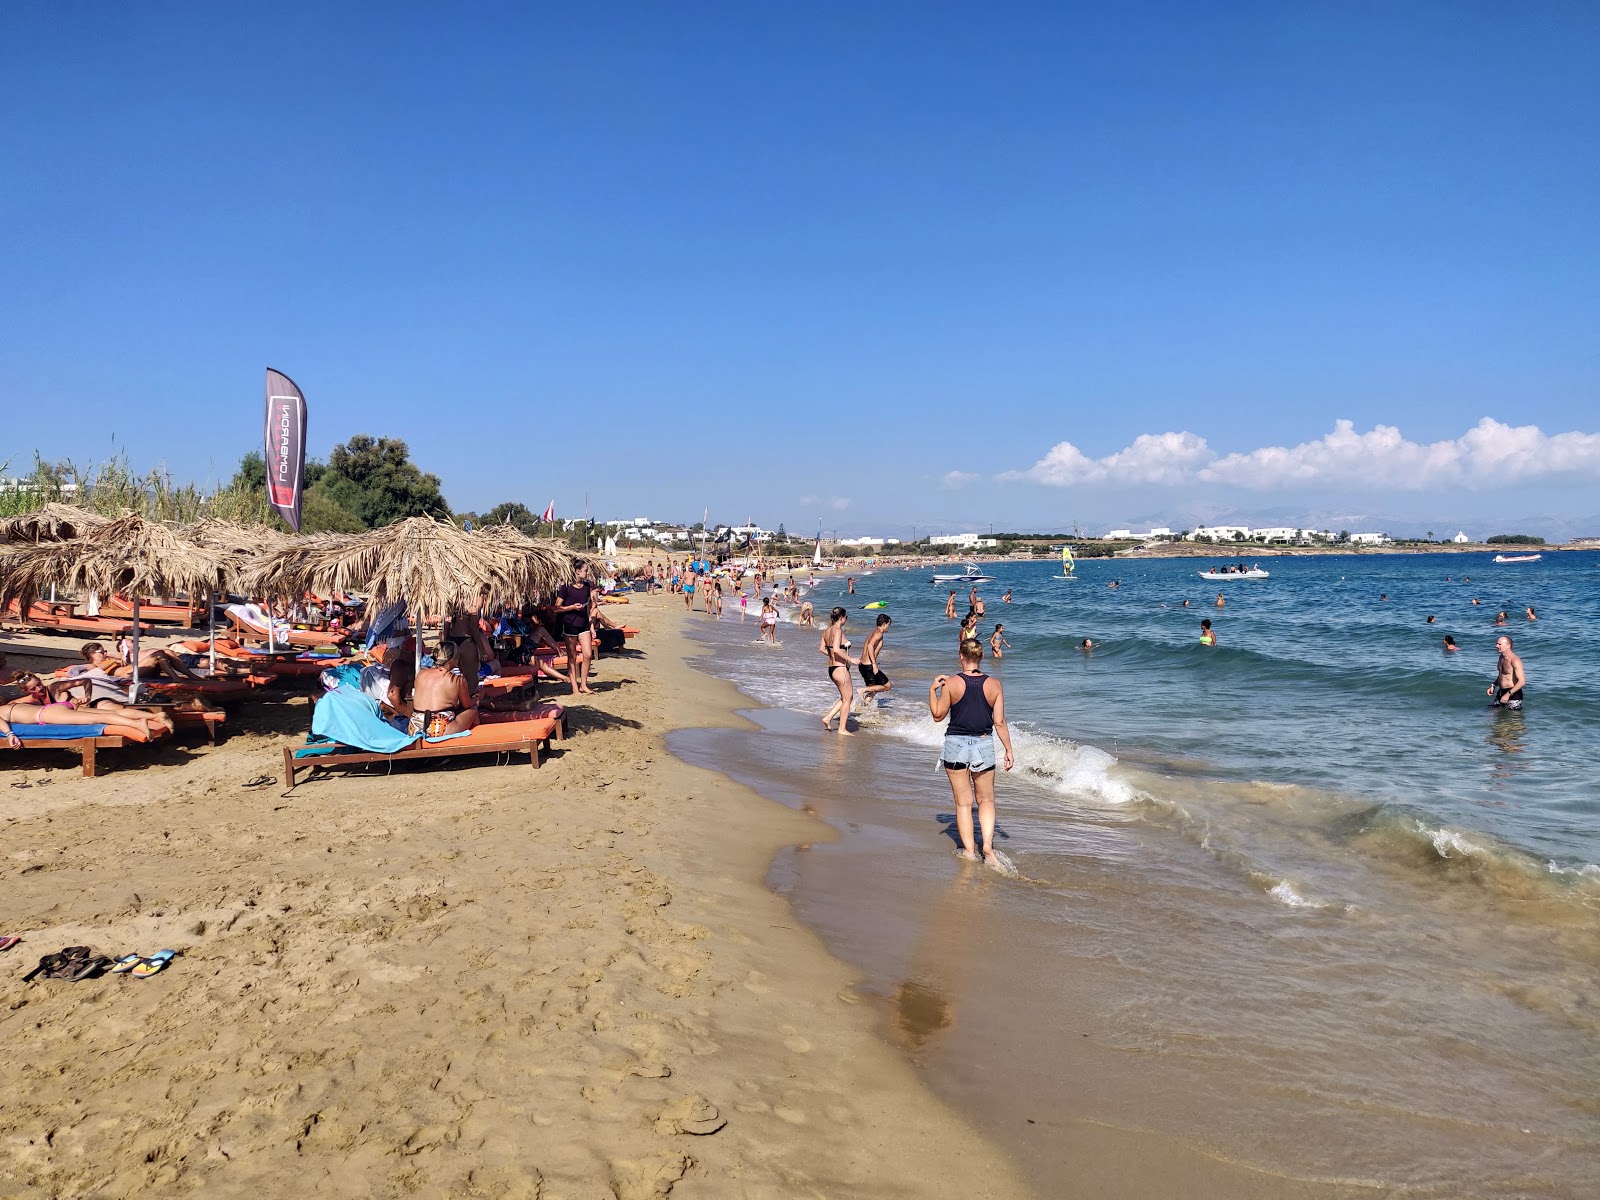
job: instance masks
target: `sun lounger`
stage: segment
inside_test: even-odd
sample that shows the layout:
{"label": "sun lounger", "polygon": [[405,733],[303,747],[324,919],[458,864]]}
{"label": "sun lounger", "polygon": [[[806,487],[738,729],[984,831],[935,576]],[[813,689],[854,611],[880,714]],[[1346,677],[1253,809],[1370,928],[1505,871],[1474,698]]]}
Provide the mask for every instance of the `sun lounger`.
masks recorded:
{"label": "sun lounger", "polygon": [[[175,624],[186,627],[195,627],[205,622],[205,613],[203,605],[161,604],[141,600],[139,614],[141,622],[147,621],[157,623]],[[133,612],[131,604],[120,597],[114,597],[101,605],[102,614],[118,618],[132,618]]]}
{"label": "sun lounger", "polygon": [[[133,632],[133,621],[118,617],[93,617],[75,614],[76,605],[52,604],[45,601],[31,604],[26,618],[20,615],[17,605],[13,604],[5,611],[5,618],[18,624],[47,631],[56,631],[114,637]],[[139,624],[141,633],[149,633],[154,627],[142,619]]]}
{"label": "sun lounger", "polygon": [[[112,724],[55,725],[17,723],[12,725],[21,742],[21,750],[70,750],[80,753],[84,777],[94,777],[97,773],[97,749],[119,749],[130,743],[141,743],[149,740],[141,728]],[[0,749],[7,748],[0,742]]]}
{"label": "sun lounger", "polygon": [[264,619],[258,622],[238,605],[229,605],[226,611],[230,627],[238,636],[239,640],[266,642],[270,640],[293,647],[314,648],[339,645],[349,640],[348,632],[343,630],[313,631],[279,627],[276,636],[269,640],[269,631]]}
{"label": "sun lounger", "polygon": [[420,740],[410,747],[391,753],[375,753],[334,744],[332,749],[324,749],[327,743],[285,748],[283,752],[284,784],[289,791],[296,785],[296,772],[301,770],[453,757],[468,755],[528,753],[533,769],[541,765],[541,748],[558,736],[563,723],[549,716],[505,722],[485,722],[464,735],[433,742]]}

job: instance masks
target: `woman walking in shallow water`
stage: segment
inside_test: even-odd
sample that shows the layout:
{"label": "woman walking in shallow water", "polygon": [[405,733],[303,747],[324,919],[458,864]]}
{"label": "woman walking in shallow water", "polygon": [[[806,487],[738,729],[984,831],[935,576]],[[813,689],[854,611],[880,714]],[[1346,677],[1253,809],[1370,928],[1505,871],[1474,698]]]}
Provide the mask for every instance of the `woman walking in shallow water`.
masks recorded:
{"label": "woman walking in shallow water", "polygon": [[[938,675],[929,687],[929,713],[936,722],[949,717],[940,757],[954,797],[961,856],[968,859],[982,858],[992,866],[1002,866],[993,845],[995,825],[994,773],[997,765],[993,738],[997,734],[1004,750],[1003,769],[1011,771],[1014,759],[1004,708],[1003,689],[999,681],[981,672],[983,650],[980,643],[970,638],[961,644],[959,652],[960,675]],[[978,808],[978,824],[982,839],[981,845],[974,839],[973,806]]]}
{"label": "woman walking in shallow water", "polygon": [[838,735],[851,736],[847,726],[852,709],[853,691],[850,667],[860,661],[847,655],[851,644],[843,635],[848,613],[844,607],[835,607],[830,614],[830,622],[821,639],[819,649],[828,659],[827,675],[838,691],[839,699],[822,718],[823,728],[829,728],[836,714],[839,720]]}

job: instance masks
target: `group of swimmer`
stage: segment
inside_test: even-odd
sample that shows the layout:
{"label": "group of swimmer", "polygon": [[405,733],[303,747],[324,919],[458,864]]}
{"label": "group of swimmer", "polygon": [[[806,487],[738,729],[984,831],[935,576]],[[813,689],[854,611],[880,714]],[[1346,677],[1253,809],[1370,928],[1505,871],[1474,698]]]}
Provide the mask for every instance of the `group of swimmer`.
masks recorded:
{"label": "group of swimmer", "polygon": [[[932,720],[948,720],[940,757],[954,799],[961,857],[1001,866],[994,847],[996,766],[1013,769],[1014,755],[1005,714],[1003,685],[981,670],[985,651],[976,624],[986,613],[985,602],[974,586],[958,630],[958,674],[936,676],[929,686],[927,704]],[[825,729],[850,737],[849,721],[857,695],[850,668],[858,670],[866,698],[893,688],[880,663],[892,618],[881,612],[858,658],[845,632],[849,614],[845,607],[832,608],[818,648],[827,661],[825,671],[838,697],[821,719]],[[1494,682],[1486,689],[1493,708],[1521,711],[1527,679],[1526,668],[1507,634],[1496,639],[1497,662]],[[997,660],[1010,645],[999,622],[990,637],[990,652]],[[1200,621],[1200,644],[1209,648],[1219,645],[1211,617]],[[958,590],[950,590],[945,607],[946,619],[956,619]],[[1076,647],[1086,655],[1097,647],[1093,640],[1085,637]],[[1451,635],[1444,635],[1445,651],[1458,650]],[[1527,621],[1539,619],[1531,605],[1523,610]],[[997,762],[994,742],[997,737],[1004,753]],[[1214,607],[1225,608],[1226,598],[1219,592]],[[1002,603],[1011,604],[1013,592],[1006,590]],[[1508,618],[1502,611],[1495,624],[1504,625]],[[973,807],[978,813],[975,832]]]}

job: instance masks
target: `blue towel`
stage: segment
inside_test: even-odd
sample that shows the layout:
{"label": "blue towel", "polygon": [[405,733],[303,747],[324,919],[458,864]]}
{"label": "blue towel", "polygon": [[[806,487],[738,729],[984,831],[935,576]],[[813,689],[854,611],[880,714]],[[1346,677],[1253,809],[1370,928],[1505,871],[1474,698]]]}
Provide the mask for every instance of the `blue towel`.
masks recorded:
{"label": "blue towel", "polygon": [[314,735],[374,753],[394,753],[413,744],[417,738],[396,730],[382,719],[377,702],[356,688],[343,684],[325,694],[316,702],[311,729]]}
{"label": "blue towel", "polygon": [[106,727],[104,724],[65,725],[61,724],[29,724],[13,723],[11,727],[18,737],[24,739],[51,740],[68,740],[102,736]]}

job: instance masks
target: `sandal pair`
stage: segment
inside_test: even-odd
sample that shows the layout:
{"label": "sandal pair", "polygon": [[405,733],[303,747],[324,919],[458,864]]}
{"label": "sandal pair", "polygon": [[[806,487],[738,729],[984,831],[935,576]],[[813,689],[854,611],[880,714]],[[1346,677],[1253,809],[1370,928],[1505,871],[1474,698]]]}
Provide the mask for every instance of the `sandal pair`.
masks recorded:
{"label": "sandal pair", "polygon": [[38,977],[69,982],[76,982],[97,977],[113,965],[111,958],[96,953],[88,946],[72,946],[58,952],[42,956],[37,966],[23,977],[23,982],[29,982]]}
{"label": "sandal pair", "polygon": [[156,974],[165,969],[176,956],[176,952],[170,949],[163,949],[150,956],[142,956],[136,953],[125,955],[115,961],[108,973],[115,974],[129,973],[138,978],[146,978]]}

